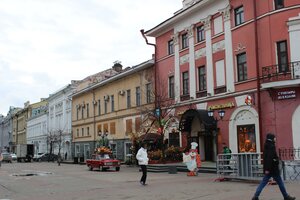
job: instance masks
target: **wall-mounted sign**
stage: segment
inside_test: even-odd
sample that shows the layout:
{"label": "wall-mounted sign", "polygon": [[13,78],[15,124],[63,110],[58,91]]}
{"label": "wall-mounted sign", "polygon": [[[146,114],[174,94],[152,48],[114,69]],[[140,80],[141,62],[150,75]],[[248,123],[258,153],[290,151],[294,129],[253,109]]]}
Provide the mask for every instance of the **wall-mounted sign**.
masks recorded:
{"label": "wall-mounted sign", "polygon": [[252,105],[253,104],[253,100],[251,96],[249,95],[247,95],[245,99],[245,104],[248,105]]}
{"label": "wall-mounted sign", "polygon": [[227,102],[229,103],[221,104],[220,104],[208,106],[208,110],[216,110],[226,108],[231,108],[235,106],[233,102]]}
{"label": "wall-mounted sign", "polygon": [[296,98],[296,91],[294,90],[287,90],[285,91],[278,91],[277,94],[277,99],[280,100],[289,99]]}

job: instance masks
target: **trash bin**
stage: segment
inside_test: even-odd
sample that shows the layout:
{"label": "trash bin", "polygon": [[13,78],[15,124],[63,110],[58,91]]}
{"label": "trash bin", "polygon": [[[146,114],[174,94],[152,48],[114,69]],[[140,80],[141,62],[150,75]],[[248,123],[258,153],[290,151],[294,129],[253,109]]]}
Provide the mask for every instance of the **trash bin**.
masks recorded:
{"label": "trash bin", "polygon": [[171,174],[177,174],[177,167],[175,166],[169,166],[169,168],[168,173]]}
{"label": "trash bin", "polygon": [[78,164],[78,157],[74,157],[74,164]]}

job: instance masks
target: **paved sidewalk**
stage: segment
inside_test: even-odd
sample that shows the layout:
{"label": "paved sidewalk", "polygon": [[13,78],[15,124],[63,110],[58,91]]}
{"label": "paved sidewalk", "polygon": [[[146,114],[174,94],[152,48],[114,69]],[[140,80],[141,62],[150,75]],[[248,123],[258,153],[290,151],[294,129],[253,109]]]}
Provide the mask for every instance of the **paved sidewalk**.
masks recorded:
{"label": "paved sidewalk", "polygon": [[[0,170],[0,199],[21,200],[105,200],[125,200],[129,199],[138,200],[218,200],[250,200],[257,186],[257,183],[233,182],[214,182],[218,175],[212,174],[201,174],[197,177],[187,177],[186,173],[180,172],[176,174],[160,173],[148,173],[148,186],[140,186],[139,181],[141,174],[137,167],[122,166],[120,172],[110,171],[104,172],[95,170],[89,172],[87,167],[83,165],[62,164],[59,166],[55,163],[40,162],[42,163],[23,163],[3,164]],[[263,200],[279,200],[283,199],[277,185],[270,185],[265,188],[260,199]],[[285,184],[288,192],[300,199],[300,182],[289,182]]]}

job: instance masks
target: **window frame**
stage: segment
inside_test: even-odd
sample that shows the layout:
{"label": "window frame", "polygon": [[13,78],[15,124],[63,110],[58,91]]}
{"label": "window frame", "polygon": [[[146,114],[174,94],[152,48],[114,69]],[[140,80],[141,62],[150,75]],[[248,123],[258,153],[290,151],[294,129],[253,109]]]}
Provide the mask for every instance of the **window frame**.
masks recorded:
{"label": "window frame", "polygon": [[127,107],[127,108],[131,108],[131,90],[130,89],[126,91]]}
{"label": "window frame", "polygon": [[205,32],[204,25],[201,25],[197,27],[196,30],[197,42],[200,42],[205,40]]}
{"label": "window frame", "polygon": [[114,95],[112,95],[110,96],[111,106],[111,112],[114,112],[115,111],[114,102]]}
{"label": "window frame", "polygon": [[284,8],[284,0],[274,0],[275,11],[276,10]]}
{"label": "window frame", "polygon": [[[199,91],[203,91],[207,90],[206,75],[206,69],[205,65],[201,65],[203,66],[198,67],[198,89]],[[203,72],[205,73],[201,73],[201,70],[204,69]]]}
{"label": "window frame", "polygon": [[148,83],[144,86],[146,86],[146,103],[151,103],[151,83]]}
{"label": "window frame", "polygon": [[175,82],[174,76],[169,76],[168,81],[168,86],[169,86],[168,90],[168,94],[169,98],[174,99],[175,97],[175,84],[174,80]]}
{"label": "window frame", "polygon": [[[244,9],[243,5],[241,6],[240,6],[234,9],[235,21],[235,26],[238,26],[244,23],[245,22]],[[243,10],[240,10],[241,9]]]}
{"label": "window frame", "polygon": [[[237,72],[238,82],[246,81],[247,79],[248,74],[247,71],[247,57],[246,52],[244,52],[236,55],[237,61]],[[244,62],[240,62],[240,61],[243,55],[244,56],[245,56]],[[240,76],[240,70],[242,70],[242,76]]]}
{"label": "window frame", "polygon": [[189,47],[188,37],[188,33],[183,33],[181,36],[181,40],[182,44],[181,42],[182,48],[183,49],[185,49]]}
{"label": "window frame", "polygon": [[141,90],[139,86],[137,87],[136,88],[136,106],[141,106]]}
{"label": "window frame", "polygon": [[173,40],[169,40],[168,43],[168,55],[170,55],[174,54],[174,40],[172,39]]}
{"label": "window frame", "polygon": [[182,94],[184,95],[188,95],[189,93],[189,72],[187,71],[183,72],[182,73]]}
{"label": "window frame", "polygon": [[[280,73],[284,73],[289,71],[288,64],[288,50],[287,41],[285,40],[281,41],[276,42],[277,55],[278,71]],[[285,51],[281,51],[281,44],[284,44],[285,46]]]}

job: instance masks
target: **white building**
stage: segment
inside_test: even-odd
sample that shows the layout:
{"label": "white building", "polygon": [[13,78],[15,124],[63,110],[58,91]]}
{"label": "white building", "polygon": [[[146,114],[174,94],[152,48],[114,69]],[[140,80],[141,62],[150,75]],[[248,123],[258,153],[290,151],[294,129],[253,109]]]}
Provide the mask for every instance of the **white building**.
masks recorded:
{"label": "white building", "polygon": [[46,153],[47,151],[48,144],[47,140],[48,126],[47,119],[48,121],[48,108],[46,103],[46,101],[44,105],[40,105],[37,107],[33,107],[31,111],[31,117],[28,119],[27,124],[27,144],[34,144],[35,148],[35,154],[40,153]]}
{"label": "white building", "polygon": [[61,156],[65,159],[71,159],[71,144],[72,134],[71,130],[72,124],[71,117],[72,105],[72,101],[70,97],[72,93],[75,88],[74,84],[68,84],[68,85],[57,91],[49,96],[48,101],[48,113],[49,111],[48,120],[48,138],[53,141],[52,149],[52,153],[57,154],[60,152]]}

